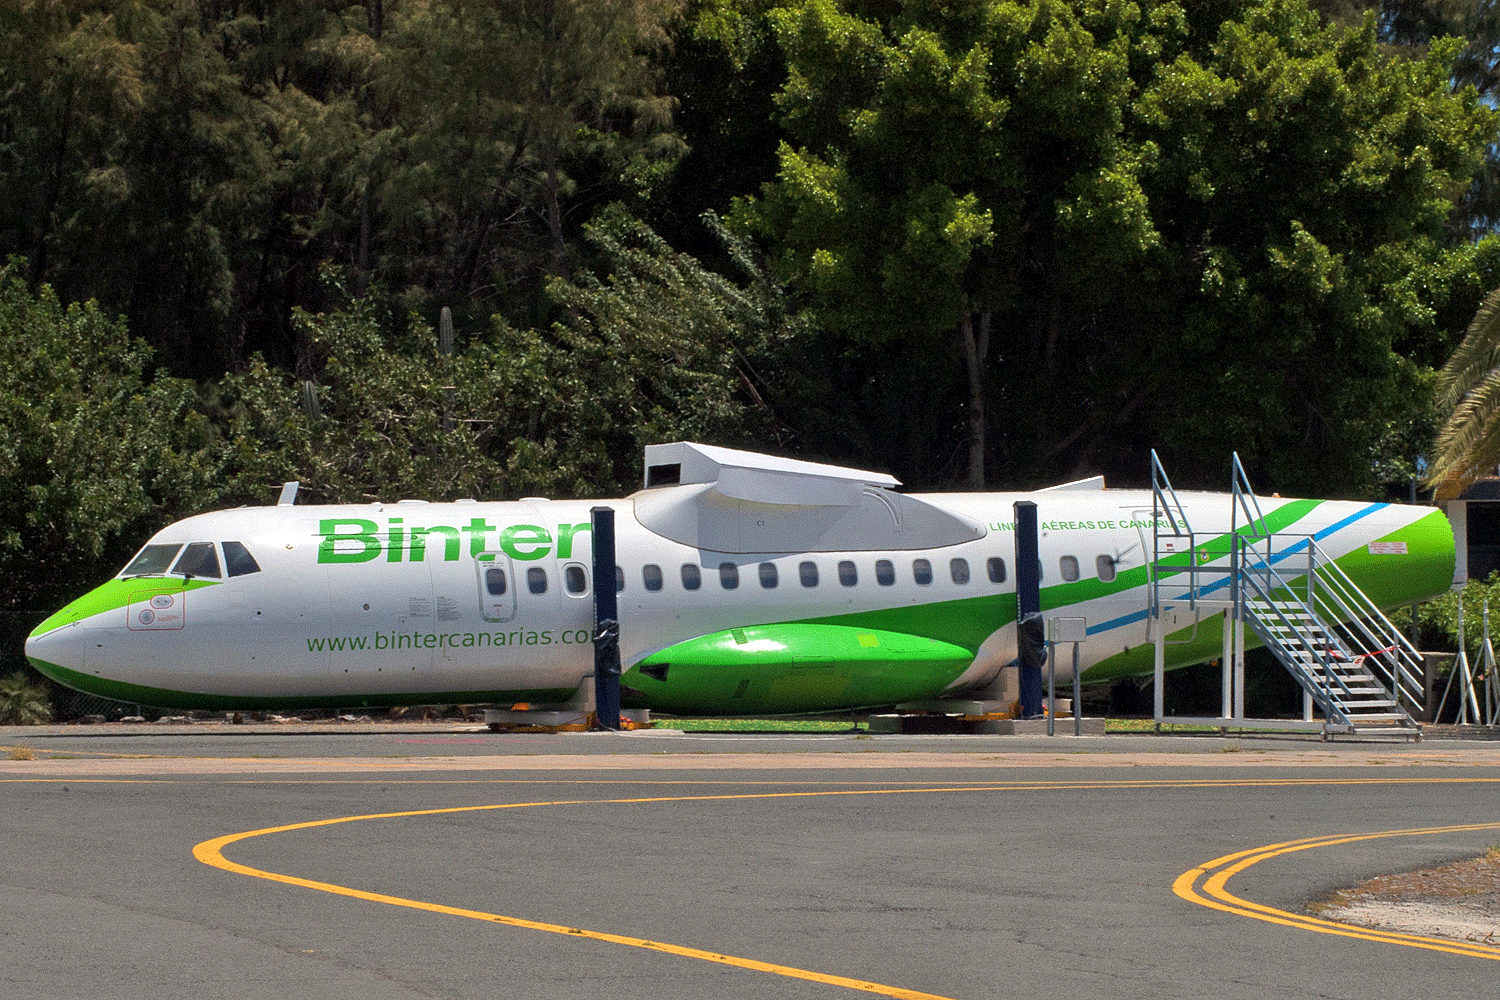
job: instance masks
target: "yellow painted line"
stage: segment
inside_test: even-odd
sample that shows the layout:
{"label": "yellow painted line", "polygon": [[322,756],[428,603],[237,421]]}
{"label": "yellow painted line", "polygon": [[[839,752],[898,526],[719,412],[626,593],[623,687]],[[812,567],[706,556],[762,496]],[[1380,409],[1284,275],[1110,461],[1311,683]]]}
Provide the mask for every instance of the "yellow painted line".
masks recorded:
{"label": "yellow painted line", "polygon": [[[225,835],[196,845],[193,852],[198,861],[230,872],[359,899],[544,932],[608,942],[908,1000],[950,1000],[937,995],[645,939],[442,905],[252,868],[227,859],[222,852],[229,845],[252,838],[361,821],[552,806],[585,806],[845,796],[1004,791],[1268,787],[1300,785],[1479,784],[1500,782],[1497,778],[1365,778],[1357,779],[1289,779],[1145,780],[982,782],[965,785],[934,784],[904,788],[845,788],[830,790],[526,802],[454,807],[339,817]],[[1304,849],[1358,838],[1335,838],[1328,840],[1300,841],[1230,855],[1184,874],[1173,887],[1180,895],[1214,908],[1298,926],[1317,924],[1328,932],[1376,940],[1411,938],[1425,946],[1466,954],[1497,955],[1431,939],[1362,931],[1252,904],[1226,894],[1220,882],[1208,890],[1226,902],[1200,897],[1189,886],[1201,875],[1230,862],[1243,862],[1236,871],[1283,850]],[[661,784],[665,782],[591,780],[574,780],[569,784]],[[441,782],[436,784],[532,784],[531,780]],[[339,780],[338,784],[396,784],[391,781]],[[272,781],[247,783],[323,784],[327,781]],[[1467,830],[1500,827],[1492,825],[1436,829]],[[724,785],[725,781],[669,782]],[[1224,880],[1234,873],[1226,870]]]}
{"label": "yellow painted line", "polygon": [[1173,892],[1185,900],[1223,912],[1308,931],[1500,961],[1500,948],[1428,936],[1353,926],[1250,902],[1229,892],[1226,885],[1232,877],[1260,862],[1300,851],[1392,837],[1407,837],[1500,829],[1500,823],[1480,823],[1310,838],[1252,848],[1218,858],[1185,872],[1174,881]]}
{"label": "yellow painted line", "polygon": [[506,809],[554,806],[631,804],[742,799],[884,794],[957,790],[980,791],[988,788],[962,789],[922,789],[867,790],[662,797],[603,800],[569,800],[454,807],[333,818],[231,834],[200,843],[192,851],[200,862],[232,872],[363,900],[528,929],[634,947],[875,994],[903,1000],[952,1000],[938,995],[651,940],[442,905],[378,893],[256,869],[226,859],[221,852],[230,844],[256,837],[374,819],[392,819]]}

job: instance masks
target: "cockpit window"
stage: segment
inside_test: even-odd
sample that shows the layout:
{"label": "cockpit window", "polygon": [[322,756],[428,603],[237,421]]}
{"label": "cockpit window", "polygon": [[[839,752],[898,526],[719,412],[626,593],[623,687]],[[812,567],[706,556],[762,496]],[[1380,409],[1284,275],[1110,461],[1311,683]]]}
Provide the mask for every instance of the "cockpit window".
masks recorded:
{"label": "cockpit window", "polygon": [[254,558],[242,543],[235,541],[222,542],[225,565],[228,577],[235,577],[259,572],[260,568]]}
{"label": "cockpit window", "polygon": [[209,542],[189,543],[173,568],[174,573],[192,577],[221,578],[221,573],[218,557],[213,543]]}
{"label": "cockpit window", "polygon": [[180,544],[152,544],[145,546],[123,572],[122,576],[159,575],[165,573],[173,558],[182,547]]}

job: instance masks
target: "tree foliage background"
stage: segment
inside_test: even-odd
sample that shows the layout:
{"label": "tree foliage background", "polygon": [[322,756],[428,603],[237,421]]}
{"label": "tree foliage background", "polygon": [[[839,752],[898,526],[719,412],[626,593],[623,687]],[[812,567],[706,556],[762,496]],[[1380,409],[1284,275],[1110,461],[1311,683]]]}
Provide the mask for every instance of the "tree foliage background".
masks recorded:
{"label": "tree foliage background", "polygon": [[[1218,487],[1233,448],[1268,492],[1372,496],[1407,480],[1435,434],[1434,376],[1499,273],[1496,87],[1500,24],[1482,0],[1030,0],[13,0],[0,6],[0,303],[0,659],[19,662],[21,638],[41,616],[113,572],[153,529],[196,510],[270,499],[281,481],[299,479],[308,500],[614,494],[637,483],[642,444],[686,437],[889,470],[914,488],[1028,486],[1092,473],[1139,483],[1147,447],[1161,450],[1179,485]],[[444,354],[435,332],[444,306],[454,318],[454,349]]]}

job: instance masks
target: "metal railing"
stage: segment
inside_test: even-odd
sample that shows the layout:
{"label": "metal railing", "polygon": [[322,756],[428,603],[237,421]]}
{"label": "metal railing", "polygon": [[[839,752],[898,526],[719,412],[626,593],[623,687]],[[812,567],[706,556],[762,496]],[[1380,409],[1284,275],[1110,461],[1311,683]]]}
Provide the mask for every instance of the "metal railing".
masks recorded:
{"label": "metal railing", "polygon": [[[1305,687],[1340,724],[1354,726],[1362,714],[1401,715],[1404,725],[1412,722],[1401,705],[1421,706],[1423,693],[1421,657],[1411,644],[1311,536],[1266,535],[1235,540],[1241,570],[1235,579],[1251,591],[1244,604],[1250,624],[1288,669],[1306,681]],[[1382,696],[1372,699],[1369,687],[1352,688],[1349,678],[1380,686]],[[1295,572],[1285,572],[1276,566],[1295,558]],[[1277,537],[1296,539],[1281,549],[1276,546]]]}
{"label": "metal railing", "polygon": [[1227,535],[1217,532],[1204,542],[1195,536],[1184,508],[1154,451],[1151,455],[1152,493],[1152,550],[1148,565],[1149,634],[1155,646],[1156,719],[1165,721],[1162,693],[1167,645],[1164,611],[1186,604],[1193,624],[1188,642],[1197,639],[1197,624],[1205,610],[1224,611],[1223,721],[1243,721],[1243,670],[1244,628],[1251,629],[1306,691],[1304,726],[1312,727],[1311,703],[1322,705],[1324,738],[1336,728],[1346,732],[1399,730],[1420,737],[1420,729],[1403,706],[1423,705],[1422,659],[1412,645],[1309,534],[1279,534],[1271,530],[1237,453],[1232,458],[1231,518]]}

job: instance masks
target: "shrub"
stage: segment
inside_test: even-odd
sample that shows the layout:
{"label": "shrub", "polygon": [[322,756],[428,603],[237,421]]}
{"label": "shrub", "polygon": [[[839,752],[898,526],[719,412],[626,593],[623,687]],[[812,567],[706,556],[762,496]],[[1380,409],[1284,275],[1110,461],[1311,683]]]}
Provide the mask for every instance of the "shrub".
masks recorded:
{"label": "shrub", "polygon": [[0,725],[36,725],[51,721],[53,714],[44,685],[30,681],[22,671],[15,671],[0,680]]}

